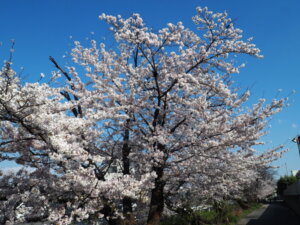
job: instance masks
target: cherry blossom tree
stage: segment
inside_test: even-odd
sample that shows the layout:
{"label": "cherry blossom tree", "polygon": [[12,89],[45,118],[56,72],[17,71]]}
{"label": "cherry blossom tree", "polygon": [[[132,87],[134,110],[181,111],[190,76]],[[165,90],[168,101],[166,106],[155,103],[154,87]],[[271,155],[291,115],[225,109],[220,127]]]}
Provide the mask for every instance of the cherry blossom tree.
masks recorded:
{"label": "cherry blossom tree", "polygon": [[[233,85],[232,74],[238,74],[243,65],[235,57],[242,54],[261,58],[260,51],[250,40],[242,40],[242,31],[234,27],[233,21],[224,13],[214,13],[205,8],[198,7],[193,20],[196,32],[186,28],[181,22],[170,24],[156,32],[146,26],[139,14],[134,14],[127,19],[103,14],[99,17],[109,25],[117,44],[117,48],[107,49],[104,43],[97,44],[94,39],[87,49],[77,41],[71,53],[74,65],[63,68],[54,58],[49,57],[57,71],[53,72],[52,82],[57,81],[61,85],[53,85],[42,83],[27,83],[23,86],[8,61],[2,69],[0,79],[0,158],[12,160],[20,164],[36,168],[35,172],[20,178],[11,193],[2,201],[0,208],[7,215],[4,220],[8,224],[25,221],[35,209],[33,202],[38,202],[43,211],[39,211],[40,218],[61,224],[69,224],[73,221],[88,220],[90,224],[101,219],[109,224],[139,224],[158,225],[165,207],[175,212],[183,209],[187,199],[211,199],[215,201],[241,196],[243,188],[259,177],[260,168],[267,167],[283,153],[282,147],[261,152],[255,152],[255,146],[264,144],[259,139],[264,135],[268,119],[283,108],[283,100],[273,100],[268,104],[262,99],[252,106],[246,105],[250,92],[242,92]],[[122,170],[113,176],[108,176],[110,169],[115,164]],[[141,207],[147,211],[147,218],[141,219]]]}

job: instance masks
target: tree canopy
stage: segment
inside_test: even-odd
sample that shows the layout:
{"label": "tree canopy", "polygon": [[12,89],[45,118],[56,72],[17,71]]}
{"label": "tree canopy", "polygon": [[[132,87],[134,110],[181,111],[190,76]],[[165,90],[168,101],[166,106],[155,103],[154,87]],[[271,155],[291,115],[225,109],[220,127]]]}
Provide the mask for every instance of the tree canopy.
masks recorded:
{"label": "tree canopy", "polygon": [[[0,73],[0,160],[13,160],[17,163],[35,168],[34,172],[23,171],[13,177],[3,176],[0,191],[6,193],[0,202],[1,219],[5,224],[34,220],[45,220],[62,224],[69,224],[75,221],[88,220],[90,224],[101,219],[109,224],[158,224],[165,208],[176,212],[182,209],[187,201],[201,202],[208,199],[215,201],[240,197],[245,187],[259,178],[261,169],[267,167],[284,152],[281,147],[256,153],[255,146],[264,144],[259,139],[266,134],[265,128],[269,118],[283,108],[283,100],[272,100],[268,105],[263,98],[251,106],[244,106],[250,95],[249,91],[242,92],[235,87],[232,80],[232,74],[237,74],[244,65],[236,60],[236,56],[247,55],[261,58],[260,51],[250,39],[244,40],[240,29],[234,27],[233,21],[225,13],[214,13],[205,8],[198,7],[193,18],[195,29],[188,29],[180,22],[173,24],[169,23],[166,27],[156,31],[146,26],[139,14],[134,14],[127,19],[103,14],[99,17],[109,25],[117,44],[116,48],[108,49],[103,42],[98,44],[94,39],[88,48],[76,41],[70,55],[75,65],[62,67],[53,57],[49,58],[57,70],[53,72],[52,82],[47,84],[42,82],[22,84],[12,68],[10,59],[6,62]],[[121,171],[109,177],[110,168],[114,165]]]}

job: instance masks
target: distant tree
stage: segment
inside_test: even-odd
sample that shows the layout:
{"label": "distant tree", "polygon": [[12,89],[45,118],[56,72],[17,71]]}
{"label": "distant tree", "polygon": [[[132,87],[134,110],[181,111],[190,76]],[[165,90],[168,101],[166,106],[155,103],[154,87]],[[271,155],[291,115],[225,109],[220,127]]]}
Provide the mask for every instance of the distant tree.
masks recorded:
{"label": "distant tree", "polygon": [[[53,80],[60,82],[60,86],[41,83],[27,83],[22,85],[11,68],[11,62],[7,62],[0,73],[0,158],[14,161],[20,164],[36,168],[41,175],[29,174],[24,177],[17,176],[4,182],[11,186],[4,201],[0,203],[1,214],[5,216],[5,223],[10,224],[25,221],[35,208],[35,201],[43,210],[42,217],[54,223],[69,224],[75,221],[89,220],[89,225],[101,218],[109,224],[132,224],[141,223],[149,225],[158,225],[165,207],[175,211],[183,207],[187,199],[210,199],[218,201],[241,195],[244,187],[250,184],[260,176],[259,169],[267,167],[269,163],[282,155],[281,147],[260,153],[255,153],[254,146],[264,144],[258,140],[266,133],[264,129],[270,116],[280,111],[283,105],[283,100],[273,100],[269,105],[262,99],[252,106],[242,107],[250,95],[249,90],[242,94],[233,85],[231,74],[239,72],[240,65],[233,59],[242,54],[260,57],[259,49],[249,40],[242,41],[242,31],[234,27],[232,20],[224,13],[214,13],[205,8],[199,7],[193,21],[197,27],[196,32],[184,27],[182,23],[172,24],[156,32],[147,27],[139,15],[135,13],[127,19],[103,14],[99,17],[109,24],[118,44],[116,49],[107,49],[103,43],[99,45],[93,40],[90,48],[85,48],[77,41],[71,54],[75,67],[61,68],[52,56],[51,60],[57,69],[53,74]],[[106,174],[115,163],[122,167],[122,172],[108,179]],[[141,204],[146,212],[145,221],[139,221]],[[0,193],[9,190],[2,186]]]}
{"label": "distant tree", "polygon": [[280,178],[277,182],[277,191],[278,195],[283,195],[284,190],[290,185],[295,183],[300,180],[298,179],[300,178],[295,177],[297,176],[291,176],[293,175],[290,176],[286,175],[282,177],[280,177]]}

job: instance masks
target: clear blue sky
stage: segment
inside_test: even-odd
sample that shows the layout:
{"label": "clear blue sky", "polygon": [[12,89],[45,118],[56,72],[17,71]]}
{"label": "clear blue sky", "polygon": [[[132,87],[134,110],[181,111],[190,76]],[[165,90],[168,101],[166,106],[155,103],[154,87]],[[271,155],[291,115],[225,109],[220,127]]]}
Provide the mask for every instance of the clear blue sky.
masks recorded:
{"label": "clear blue sky", "polygon": [[[288,96],[291,91],[296,89],[296,93],[290,96],[290,106],[281,113],[273,118],[271,122],[270,134],[265,137],[269,147],[284,144],[291,150],[275,164],[283,167],[278,170],[280,175],[286,174],[286,170],[300,169],[300,159],[296,145],[289,140],[300,132],[300,24],[300,0],[294,0],[214,0],[115,0],[9,0],[0,2],[0,41],[2,45],[0,49],[0,56],[2,61],[8,57],[11,38],[16,41],[14,57],[14,68],[18,71],[23,67],[23,76],[30,81],[38,80],[40,72],[48,74],[54,69],[48,59],[50,55],[55,57],[59,62],[64,63],[62,56],[71,49],[73,40],[69,39],[83,41],[87,38],[94,38],[100,41],[102,37],[109,37],[109,33],[104,24],[99,21],[98,17],[101,13],[128,16],[135,12],[140,13],[148,25],[154,28],[160,28],[169,22],[181,21],[188,27],[192,27],[191,17],[195,14],[195,6],[207,6],[215,12],[226,10],[236,22],[236,26],[244,30],[245,37],[254,37],[254,41],[261,50],[265,58],[260,60],[250,58],[246,58],[247,65],[236,78],[236,83],[243,88],[250,88],[253,94],[251,101],[255,101],[258,98],[263,97],[270,99],[277,96],[282,97]],[[8,163],[3,166],[10,166]],[[282,88],[282,92],[277,91]]]}

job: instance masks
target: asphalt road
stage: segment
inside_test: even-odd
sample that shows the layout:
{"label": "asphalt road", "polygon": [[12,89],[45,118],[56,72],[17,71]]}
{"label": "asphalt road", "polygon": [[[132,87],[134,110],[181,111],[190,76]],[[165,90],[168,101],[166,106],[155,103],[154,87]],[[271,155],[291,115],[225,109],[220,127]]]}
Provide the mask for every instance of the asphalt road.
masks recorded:
{"label": "asphalt road", "polygon": [[265,205],[260,209],[253,212],[244,218],[243,220],[239,221],[238,225],[300,225],[300,217],[299,217],[286,206],[283,202],[278,202],[280,203],[274,203],[267,205]]}

